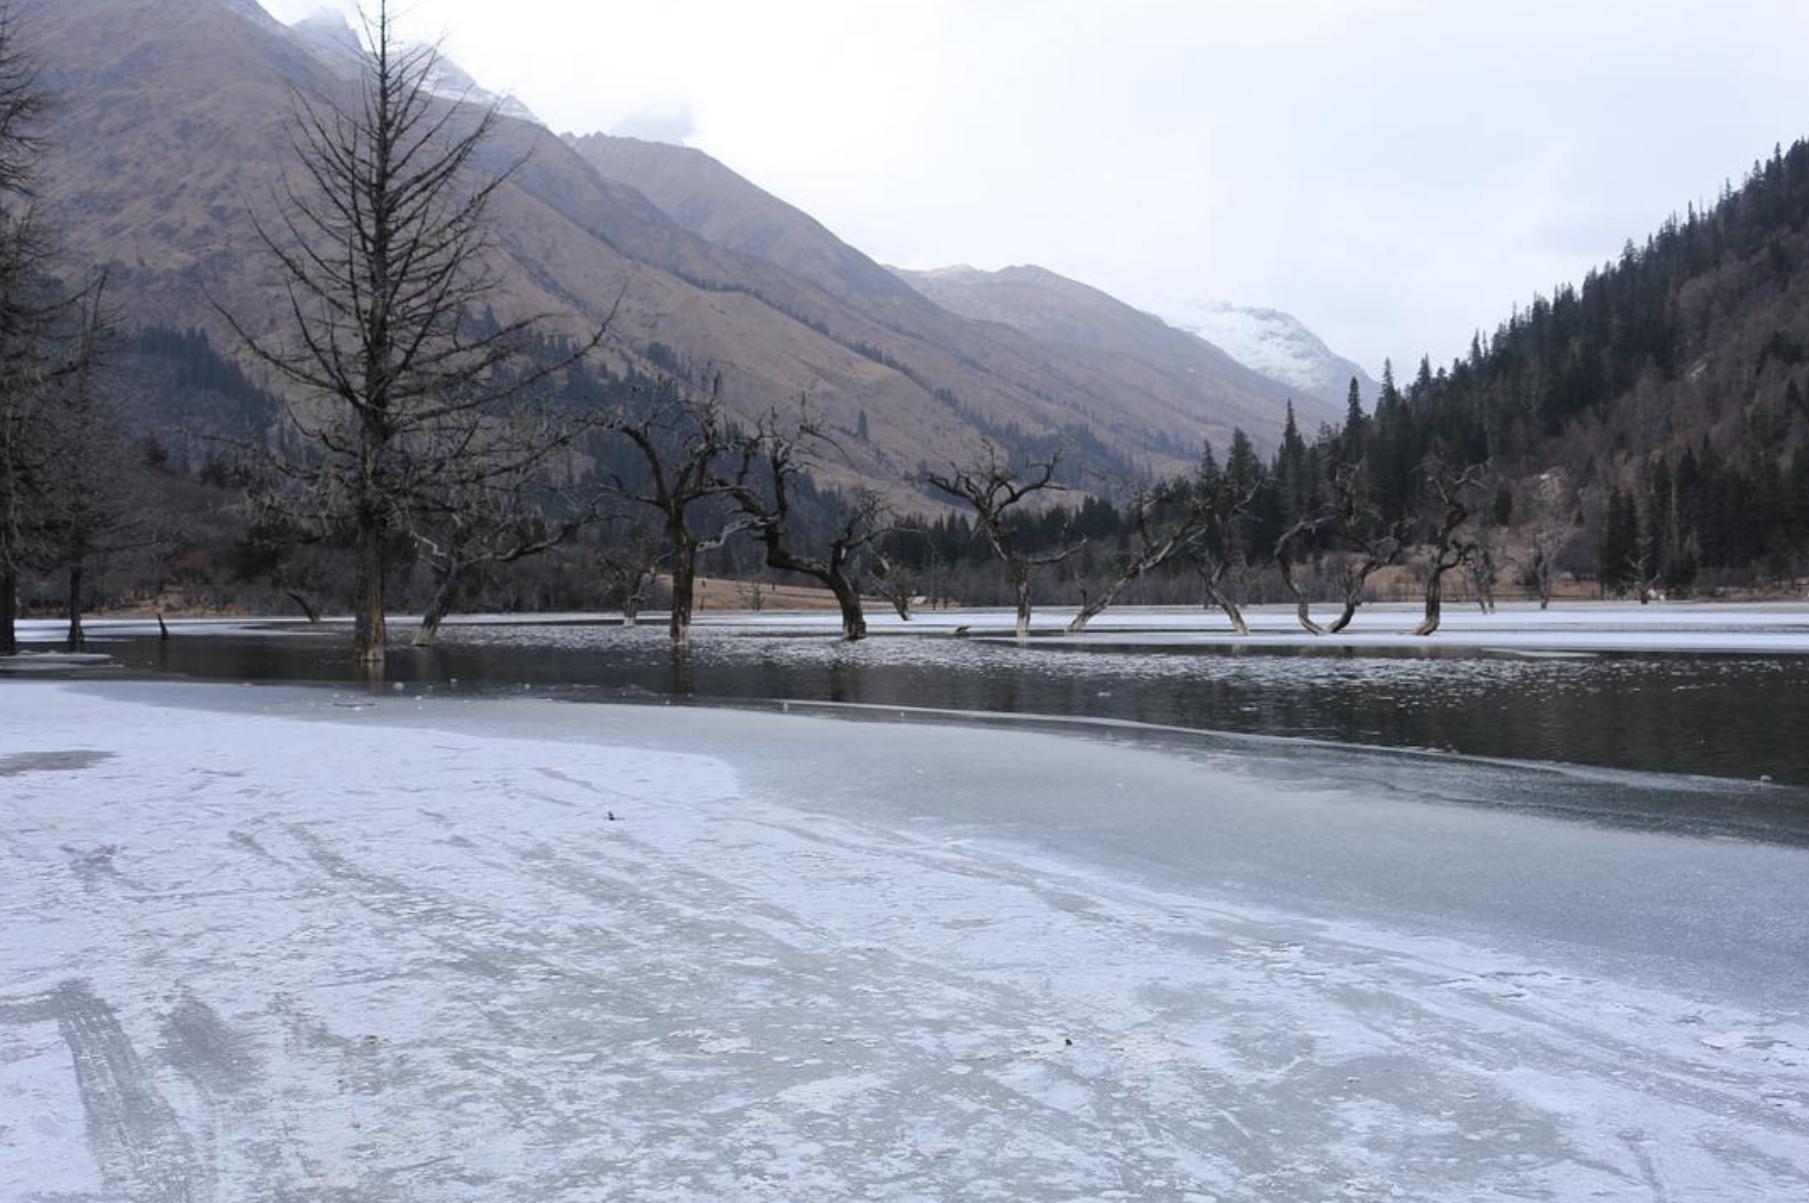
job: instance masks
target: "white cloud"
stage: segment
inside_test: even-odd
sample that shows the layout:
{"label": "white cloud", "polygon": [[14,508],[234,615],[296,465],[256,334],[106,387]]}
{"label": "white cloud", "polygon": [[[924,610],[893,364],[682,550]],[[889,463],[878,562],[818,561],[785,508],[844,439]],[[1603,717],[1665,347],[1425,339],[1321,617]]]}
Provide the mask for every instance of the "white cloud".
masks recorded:
{"label": "white cloud", "polygon": [[[1532,292],[1578,276],[1693,198],[1710,196],[1773,145],[1809,133],[1809,75],[1801,66],[1809,7],[1789,0],[1742,0],[1710,7],[1678,0],[1475,4],[1430,0],[1217,4],[1166,0],[1107,6],[1082,0],[670,0],[656,5],[560,0],[409,0],[404,12],[414,37],[444,36],[449,52],[491,89],[512,91],[557,129],[606,130],[648,113],[687,117],[688,141],[816,216],[875,257],[900,263],[1041,263],[1150,306],[1174,296],[1208,295],[1288,309],[1375,370],[1383,358],[1450,357]],[[269,0],[285,20],[318,8],[322,0]]]}

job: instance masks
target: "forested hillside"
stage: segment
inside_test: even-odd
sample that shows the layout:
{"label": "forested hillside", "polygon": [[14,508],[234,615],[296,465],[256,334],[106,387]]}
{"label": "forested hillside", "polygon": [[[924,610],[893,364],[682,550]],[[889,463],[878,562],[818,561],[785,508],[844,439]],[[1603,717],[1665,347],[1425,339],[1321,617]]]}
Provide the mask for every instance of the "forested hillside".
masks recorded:
{"label": "forested hillside", "polygon": [[1489,462],[1515,489],[1517,528],[1534,521],[1533,505],[1558,510],[1589,543],[1610,590],[1654,580],[1672,591],[1709,583],[1776,582],[1801,576],[1809,546],[1809,187],[1809,141],[1755,164],[1743,187],[1727,189],[1707,212],[1690,208],[1639,245],[1629,242],[1617,261],[1516,311],[1490,335],[1477,335],[1467,356],[1441,369],[1425,361],[1403,393],[1385,385],[1365,448],[1387,508],[1404,512],[1423,491],[1416,468],[1433,450],[1463,462]]}

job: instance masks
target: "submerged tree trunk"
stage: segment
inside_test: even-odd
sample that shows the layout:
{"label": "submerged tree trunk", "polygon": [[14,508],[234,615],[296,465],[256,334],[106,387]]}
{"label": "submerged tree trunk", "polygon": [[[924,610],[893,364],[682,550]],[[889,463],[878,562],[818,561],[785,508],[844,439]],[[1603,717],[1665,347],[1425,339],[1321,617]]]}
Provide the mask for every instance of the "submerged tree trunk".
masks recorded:
{"label": "submerged tree trunk", "polygon": [[1026,565],[1014,563],[1010,565],[1009,575],[1015,599],[1016,615],[1015,635],[1020,639],[1026,638],[1030,632],[1032,615],[1030,581],[1030,574]]}
{"label": "submerged tree trunk", "polygon": [[1238,604],[1215,582],[1208,582],[1206,586],[1206,596],[1208,605],[1214,605],[1222,611],[1231,623],[1235,634],[1246,637],[1249,633],[1247,623]]}
{"label": "submerged tree trunk", "polygon": [[320,622],[320,616],[317,609],[306,596],[298,590],[287,590],[286,595],[297,604],[310,624],[316,624]]}
{"label": "submerged tree trunk", "polygon": [[858,591],[853,582],[840,572],[830,572],[825,582],[835,597],[841,612],[843,639],[848,642],[857,642],[867,637],[867,626]]}
{"label": "submerged tree trunk", "polygon": [[1360,603],[1360,586],[1357,594],[1347,593],[1344,599],[1343,606],[1338,618],[1333,621],[1326,630],[1330,633],[1337,634],[1346,629],[1353,620]]}
{"label": "submerged tree trunk", "polygon": [[412,642],[415,647],[428,647],[434,644],[439,629],[453,607],[464,573],[463,565],[454,565],[447,569],[440,581],[434,595],[424,613],[419,627]]}
{"label": "submerged tree trunk", "polygon": [[1425,612],[1423,622],[1412,632],[1418,636],[1430,636],[1438,630],[1442,617],[1442,578],[1452,565],[1447,565],[1442,563],[1434,565],[1427,582],[1425,597]]}
{"label": "submerged tree trunk", "polygon": [[360,662],[369,668],[381,669],[385,661],[387,638],[384,585],[383,531],[377,522],[366,518],[359,524],[354,582],[355,646]]}
{"label": "submerged tree trunk", "polygon": [[1109,586],[1096,598],[1085,602],[1066,628],[1068,634],[1077,634],[1083,631],[1090,621],[1112,605],[1123,590],[1135,576],[1120,579]]}
{"label": "submerged tree trunk", "polygon": [[85,648],[85,635],[82,619],[82,593],[85,567],[78,561],[70,565],[68,571],[68,595],[67,604],[68,620],[67,649],[71,652],[79,652]]}
{"label": "submerged tree trunk", "polygon": [[1310,611],[1310,599],[1295,579],[1292,562],[1284,551],[1278,550],[1275,559],[1284,584],[1295,600],[1297,617],[1299,623],[1304,630],[1313,635],[1325,635],[1325,629],[1312,618]]}
{"label": "submerged tree trunk", "polygon": [[18,646],[16,629],[18,588],[16,571],[9,566],[0,568],[0,655],[12,655],[18,653]]}
{"label": "submerged tree trunk", "polygon": [[687,646],[695,601],[696,547],[682,544],[675,549],[672,579],[672,595],[669,622],[669,635],[674,647],[682,648]]}

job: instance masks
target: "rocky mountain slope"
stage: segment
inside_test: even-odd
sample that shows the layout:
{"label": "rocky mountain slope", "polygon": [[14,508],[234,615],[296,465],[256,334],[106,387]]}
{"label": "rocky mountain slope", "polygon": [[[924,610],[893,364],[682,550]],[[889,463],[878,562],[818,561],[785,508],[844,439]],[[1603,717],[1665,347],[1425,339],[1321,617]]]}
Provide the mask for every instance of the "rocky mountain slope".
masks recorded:
{"label": "rocky mountain slope", "polygon": [[[507,108],[489,155],[498,168],[526,155],[526,163],[496,196],[493,209],[500,274],[497,313],[545,313],[575,333],[619,304],[611,331],[618,362],[656,357],[722,373],[725,402],[746,415],[806,394],[831,426],[869,430],[838,470],[849,478],[898,481],[920,464],[969,455],[986,436],[1027,448],[1069,444],[1095,468],[1165,471],[1190,461],[1203,438],[1224,439],[1235,422],[1265,442],[1275,438],[1287,389],[1245,371],[1187,376],[941,309],[802,214],[697,153],[603,138],[569,145]],[[216,304],[261,328],[281,328],[281,286],[256,236],[252,214],[275,215],[282,183],[296,169],[287,134],[296,96],[347,100],[354,85],[331,28],[285,29],[247,0],[17,0],[45,86],[58,100],[45,133],[50,148],[42,191],[46,211],[61,227],[71,263],[111,265],[113,297],[127,324],[206,328],[219,348],[232,347]]]}
{"label": "rocky mountain slope", "polygon": [[[1201,416],[1209,416],[1204,433],[1221,441],[1229,425],[1241,425],[1265,444],[1277,438],[1286,402],[1300,390],[1255,372],[1197,338],[1183,336],[1101,292],[1043,271],[1045,306],[1066,312],[1066,321],[1048,323],[1005,307],[975,304],[961,288],[928,286],[920,276],[889,270],[842,241],[807,214],[764,191],[696,149],[607,135],[567,139],[604,177],[639,190],[681,226],[723,248],[761,258],[811,282],[892,329],[975,353],[985,343],[1054,368],[1076,389],[1088,395],[1123,398],[1177,432],[1199,429]],[[1301,404],[1316,416],[1319,412],[1316,397],[1302,397]]]}
{"label": "rocky mountain slope", "polygon": [[1170,325],[1099,290],[1036,266],[1018,266],[990,272],[963,266],[921,271],[895,269],[897,275],[939,306],[973,320],[1006,325],[1025,333],[1053,353],[1104,365],[1136,387],[1180,393],[1204,387],[1219,390],[1236,425],[1267,434],[1276,412],[1276,399],[1294,402],[1299,419],[1311,426],[1338,419],[1338,410],[1318,391],[1295,388],[1273,376],[1256,372],[1211,342]]}

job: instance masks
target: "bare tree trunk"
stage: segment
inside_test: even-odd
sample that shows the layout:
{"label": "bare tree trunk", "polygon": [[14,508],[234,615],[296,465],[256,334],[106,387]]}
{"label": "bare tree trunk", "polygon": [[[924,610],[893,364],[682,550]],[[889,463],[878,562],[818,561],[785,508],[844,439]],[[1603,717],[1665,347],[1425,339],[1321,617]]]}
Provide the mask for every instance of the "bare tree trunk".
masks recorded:
{"label": "bare tree trunk", "polygon": [[687,646],[695,599],[696,548],[682,545],[675,550],[672,578],[672,594],[669,623],[669,632],[673,646],[682,648]]}
{"label": "bare tree trunk", "polygon": [[1083,631],[1090,621],[1112,605],[1133,577],[1119,580],[1109,586],[1096,598],[1085,602],[1066,628],[1068,634],[1077,634]]}
{"label": "bare tree trunk", "polygon": [[1240,636],[1247,636],[1249,632],[1248,626],[1239,606],[1217,583],[1209,581],[1206,585],[1206,597],[1209,605],[1216,605],[1226,616],[1231,623],[1235,633]]}
{"label": "bare tree trunk", "polygon": [[1285,553],[1278,553],[1275,559],[1285,586],[1296,601],[1297,618],[1301,627],[1309,633],[1316,635],[1324,635],[1326,630],[1311,617],[1310,608],[1310,599],[1298,584],[1294,576],[1292,562]]}
{"label": "bare tree trunk", "polygon": [[1347,592],[1344,598],[1343,607],[1337,619],[1333,621],[1327,629],[1328,633],[1335,634],[1340,633],[1350,625],[1360,604],[1360,597],[1361,585],[1356,592]]}
{"label": "bare tree trunk", "polygon": [[385,660],[387,637],[384,592],[384,563],[382,530],[375,521],[365,519],[360,523],[355,554],[354,595],[355,646],[360,662],[370,668],[381,669]]}
{"label": "bare tree trunk", "polygon": [[826,582],[835,597],[841,612],[843,639],[848,642],[857,642],[867,637],[867,626],[858,591],[846,576],[838,572],[830,574]]}
{"label": "bare tree trunk", "polygon": [[316,607],[299,590],[287,590],[286,595],[298,605],[309,623],[315,624],[320,622],[320,616]]}
{"label": "bare tree trunk", "polygon": [[1413,632],[1416,636],[1430,636],[1438,630],[1442,617],[1442,578],[1448,567],[1439,565],[1434,565],[1427,583],[1425,597],[1425,615],[1423,621]]}
{"label": "bare tree trunk", "polygon": [[16,631],[18,586],[16,570],[9,566],[0,566],[0,655],[13,655],[19,651]]}
{"label": "bare tree trunk", "polygon": [[1016,612],[1016,636],[1020,639],[1026,638],[1030,632],[1032,613],[1030,582],[1030,574],[1026,565],[1014,562],[1009,565],[1009,574],[1015,598]]}
{"label": "bare tree trunk", "polygon": [[624,596],[623,607],[623,621],[622,625],[626,628],[635,628],[637,624],[640,599],[635,593]]}
{"label": "bare tree trunk", "polygon": [[82,651],[85,646],[85,634],[82,621],[82,593],[85,567],[78,561],[70,565],[68,571],[68,594],[67,605],[68,619],[67,650],[72,653]]}
{"label": "bare tree trunk", "polygon": [[412,642],[414,647],[428,647],[434,644],[438,631],[453,607],[464,573],[462,566],[454,565],[448,569],[441,579],[431,600],[423,615],[421,622]]}

